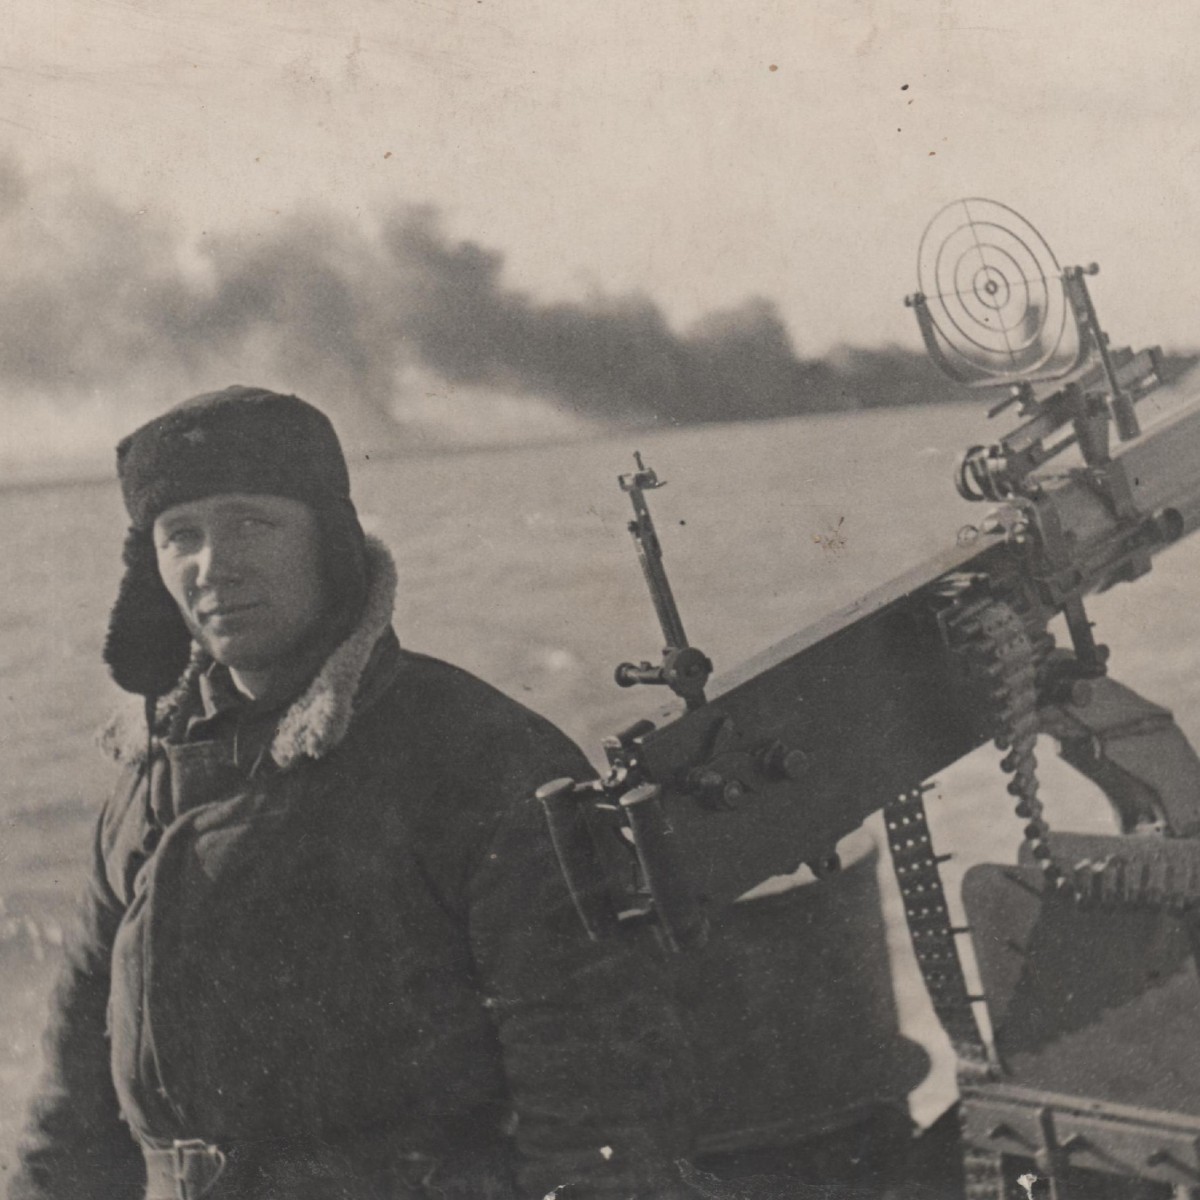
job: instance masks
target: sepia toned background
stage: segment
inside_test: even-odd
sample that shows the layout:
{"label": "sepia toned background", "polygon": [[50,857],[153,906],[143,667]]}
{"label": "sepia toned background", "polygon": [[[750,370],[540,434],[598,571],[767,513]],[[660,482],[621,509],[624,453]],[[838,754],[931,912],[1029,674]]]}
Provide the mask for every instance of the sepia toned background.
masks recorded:
{"label": "sepia toned background", "polygon": [[[278,0],[249,6],[227,0],[14,0],[0,17],[0,235],[6,283],[0,302],[0,376],[8,418],[0,460],[86,458],[99,464],[131,419],[190,389],[248,377],[322,396],[368,441],[390,436],[398,414],[404,447],[570,435],[613,420],[662,422],[858,405],[879,384],[850,351],[919,344],[900,297],[914,288],[917,239],[936,209],[963,195],[992,196],[1030,217],[1065,263],[1101,259],[1100,311],[1118,340],[1190,349],[1200,286],[1185,267],[1200,233],[1200,128],[1193,107],[1200,14],[1184,3],[1156,5],[1152,19],[1131,4],[881,0],[573,5],[549,0]],[[813,381],[815,363],[842,375]]]}
{"label": "sepia toned background", "polygon": [[[1200,12],[1187,5],[985,3],[690,3],[575,5],[545,0],[354,0],[345,4],[12,0],[0,15],[0,702],[0,1163],[6,1162],[33,1071],[47,985],[96,810],[112,777],[90,737],[116,699],[97,655],[118,572],[123,517],[111,472],[111,444],[137,422],[192,392],[244,381],[298,392],[330,410],[347,442],[366,523],[399,553],[401,641],[463,663],[557,721],[595,757],[599,738],[656,706],[610,685],[615,662],[654,655],[659,639],[629,545],[615,476],[639,448],[671,485],[654,500],[688,633],[723,669],[936,551],[975,513],[953,495],[949,470],[962,447],[1004,432],[926,363],[903,294],[916,288],[916,243],[933,212],[961,195],[994,196],[1034,221],[1064,263],[1101,262],[1092,293],[1115,343],[1200,349],[1197,76]],[[1200,548],[1187,543],[1161,558],[1150,578],[1095,605],[1117,675],[1175,710],[1187,732],[1200,737],[1194,604]],[[990,751],[951,771],[932,802],[941,837],[964,859],[1012,852],[1018,836]],[[950,1096],[952,1068],[891,922],[901,1017],[936,1056],[935,1075],[913,1106],[927,1120]],[[1075,827],[1106,824],[1088,792],[1049,765],[1045,773]]]}

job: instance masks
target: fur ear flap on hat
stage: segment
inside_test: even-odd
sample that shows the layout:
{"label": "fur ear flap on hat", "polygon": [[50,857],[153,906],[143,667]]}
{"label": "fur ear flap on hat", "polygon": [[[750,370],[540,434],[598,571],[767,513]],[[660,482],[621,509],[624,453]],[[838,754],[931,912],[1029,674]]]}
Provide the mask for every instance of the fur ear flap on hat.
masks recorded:
{"label": "fur ear flap on hat", "polygon": [[158,696],[169,692],[188,665],[191,648],[190,634],[175,603],[166,590],[159,575],[151,532],[131,529],[126,538],[123,555],[126,570],[110,617],[103,655],[115,682],[126,691],[145,696]]}

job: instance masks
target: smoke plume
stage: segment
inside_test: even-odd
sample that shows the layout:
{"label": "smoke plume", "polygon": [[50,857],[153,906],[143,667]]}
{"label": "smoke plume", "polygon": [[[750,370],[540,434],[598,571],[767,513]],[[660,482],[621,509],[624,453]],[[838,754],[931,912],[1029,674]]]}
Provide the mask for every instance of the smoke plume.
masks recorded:
{"label": "smoke plume", "polygon": [[96,443],[106,448],[134,422],[190,393],[241,380],[296,391],[327,407],[351,438],[388,439],[422,386],[462,391],[479,407],[479,426],[487,426],[489,399],[536,398],[590,421],[668,424],[793,414],[862,405],[843,372],[799,358],[773,305],[758,298],[706,317],[679,333],[652,300],[642,295],[596,296],[584,302],[543,303],[505,285],[501,253],[447,237],[430,207],[399,207],[373,220],[355,220],[317,209],[285,212],[261,228],[209,232],[190,243],[163,214],[130,211],[77,175],[33,176],[12,160],[0,162],[0,247],[9,270],[0,297],[0,384],[11,419],[6,457],[51,456]]}

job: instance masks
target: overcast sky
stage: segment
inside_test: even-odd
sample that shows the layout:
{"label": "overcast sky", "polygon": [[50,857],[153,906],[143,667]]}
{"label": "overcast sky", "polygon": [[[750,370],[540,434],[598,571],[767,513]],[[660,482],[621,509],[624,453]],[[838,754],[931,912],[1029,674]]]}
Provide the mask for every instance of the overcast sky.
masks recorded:
{"label": "overcast sky", "polygon": [[450,232],[505,253],[504,281],[544,299],[644,291],[680,323],[755,294],[777,302],[801,355],[818,354],[836,342],[917,341],[901,296],[915,287],[916,246],[924,225],[943,203],[968,194],[1006,201],[1038,226],[1063,263],[1101,261],[1094,297],[1115,341],[1199,346],[1200,224],[1199,5],[1125,4],[1107,0],[946,0],[918,5],[910,0],[606,0],[597,4],[557,0],[270,0],[8,0],[0,16],[0,142],[33,172],[80,172],[133,210],[181,221],[194,244],[212,231],[267,227],[300,204],[368,215],[399,200],[437,205]]}

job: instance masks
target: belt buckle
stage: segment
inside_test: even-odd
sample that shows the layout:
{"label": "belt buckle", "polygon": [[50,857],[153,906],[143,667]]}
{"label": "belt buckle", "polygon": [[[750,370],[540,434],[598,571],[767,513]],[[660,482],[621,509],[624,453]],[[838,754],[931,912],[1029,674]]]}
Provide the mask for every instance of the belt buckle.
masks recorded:
{"label": "belt buckle", "polygon": [[172,1163],[178,1200],[200,1200],[208,1193],[224,1171],[226,1164],[226,1156],[220,1148],[201,1139],[175,1139],[171,1146]]}

